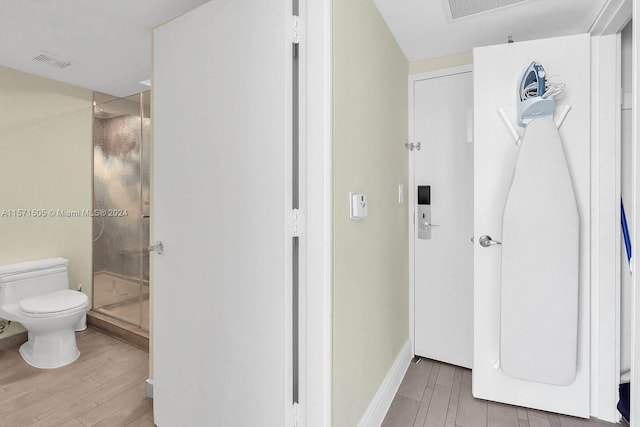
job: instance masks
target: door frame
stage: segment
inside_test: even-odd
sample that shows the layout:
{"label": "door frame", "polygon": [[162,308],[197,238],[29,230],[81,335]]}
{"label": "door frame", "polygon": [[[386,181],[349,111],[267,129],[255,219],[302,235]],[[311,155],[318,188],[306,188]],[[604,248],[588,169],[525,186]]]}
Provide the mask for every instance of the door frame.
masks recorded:
{"label": "door frame", "polygon": [[[408,190],[407,188],[409,209],[408,210],[409,236],[409,317],[409,333],[412,355],[415,355],[415,243],[415,221],[416,213],[415,209],[416,197],[415,187],[414,154],[413,150],[408,150]],[[473,63],[459,66],[445,68],[432,71],[409,75],[408,82],[408,107],[409,143],[418,143],[414,140],[415,122],[415,84],[420,81],[470,72],[473,72]]]}
{"label": "door frame", "polygon": [[[632,53],[634,57],[631,69],[631,77],[633,82],[632,97],[632,104],[633,112],[631,120],[632,132],[632,142],[634,151],[631,167],[634,178],[631,184],[634,197],[632,201],[633,210],[631,222],[631,234],[632,246],[637,247],[640,237],[638,230],[638,208],[640,207],[638,190],[640,182],[638,174],[640,159],[637,148],[638,142],[638,135],[637,131],[640,118],[638,111],[637,94],[640,81],[636,59],[640,53],[636,31],[633,31],[633,42]],[[620,33],[630,20],[640,22],[640,14],[637,0],[609,0],[588,32],[593,36],[602,36]],[[640,293],[635,291],[640,283],[635,273],[632,278],[633,299],[632,297],[631,346],[631,413],[640,413],[640,401],[638,385],[640,380],[640,317],[635,314],[640,312]],[[619,414],[614,406],[618,396],[616,390],[601,394],[598,390],[591,390],[592,414],[596,409],[599,418],[608,419],[619,418]],[[616,347],[615,351],[616,365],[614,375],[608,382],[606,377],[599,379],[611,385],[620,382],[620,309],[620,285],[618,276],[615,299],[616,309]],[[600,359],[600,370],[607,364],[606,355],[611,356],[604,348],[605,358]],[[639,420],[635,417],[630,423],[631,427],[640,426]],[[634,272],[638,266],[635,256],[631,261]],[[617,52],[617,63],[618,71],[620,66],[620,52]],[[616,132],[620,131],[619,118]],[[618,139],[618,165],[620,156]],[[620,187],[620,179],[618,175],[618,191]],[[598,394],[594,399],[594,392]]]}
{"label": "door frame", "polygon": [[300,4],[302,20],[302,42],[306,44],[306,54],[301,65],[301,149],[301,167],[306,170],[306,176],[300,184],[306,194],[305,221],[306,249],[301,254],[301,263],[306,266],[306,275],[300,278],[305,288],[301,295],[301,306],[306,319],[306,329],[301,329],[300,354],[302,363],[301,392],[302,404],[299,427],[318,427],[331,425],[332,403],[332,294],[333,278],[332,163],[333,91],[332,74],[332,0],[301,0]]}
{"label": "door frame", "polygon": [[[632,32],[632,53],[633,57],[632,70],[632,134],[633,156],[632,163],[633,177],[633,191],[634,196],[633,203],[634,209],[631,234],[632,246],[637,252],[640,242],[640,216],[638,210],[640,206],[640,152],[638,148],[640,119],[640,101],[639,97],[640,71],[638,60],[640,53],[640,35],[635,27]],[[630,408],[634,414],[640,413],[640,293],[638,289],[640,283],[638,279],[637,270],[640,266],[637,255],[632,260],[632,268],[634,272],[632,280],[633,297],[632,306],[632,331],[631,344],[632,348],[631,363],[631,385]],[[639,0],[633,0],[632,22],[640,23],[640,4]],[[640,426],[637,415],[631,419],[631,427]]]}

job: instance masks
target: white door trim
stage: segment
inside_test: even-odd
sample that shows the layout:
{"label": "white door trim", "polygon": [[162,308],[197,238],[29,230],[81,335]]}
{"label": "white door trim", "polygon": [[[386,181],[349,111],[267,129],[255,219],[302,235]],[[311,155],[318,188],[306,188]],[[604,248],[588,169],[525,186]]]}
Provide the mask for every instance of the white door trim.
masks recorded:
{"label": "white door trim", "polygon": [[[606,345],[600,348],[596,358],[592,354],[592,370],[597,369],[600,377],[594,380],[591,391],[592,399],[591,414],[608,421],[615,421],[620,417],[614,406],[617,401],[617,391],[610,388],[614,384],[619,383],[620,365],[620,304],[619,262],[620,253],[616,257],[617,279],[615,301],[616,309],[615,342],[615,358],[614,379],[607,376],[612,350]],[[633,17],[638,20],[637,4],[636,0],[609,0],[588,32],[593,36],[599,36],[617,34],[619,46],[619,34]],[[640,413],[640,393],[634,392],[632,385],[640,383],[640,369],[636,369],[636,363],[640,358],[640,348],[636,345],[640,340],[640,324],[638,318],[634,313],[631,328],[632,339],[631,372],[632,391],[631,398],[631,412]],[[634,179],[633,186],[634,199],[632,203],[634,215],[630,220],[632,246],[636,247],[640,235],[637,230],[638,187],[637,164],[639,152],[635,151],[632,161],[632,166]],[[634,33],[633,38],[634,61],[632,66],[633,92],[633,108],[636,109],[638,73],[636,65],[638,50],[637,37]],[[632,118],[634,149],[637,149],[637,140],[638,111],[635,109]],[[640,306],[640,295],[634,292],[632,312],[637,313]],[[606,344],[611,339],[604,328],[604,333],[597,334],[598,341],[602,340]],[[620,168],[619,137],[616,156],[616,168]],[[610,301],[600,301],[600,310],[605,309]],[[620,64],[620,52],[617,52],[617,72],[619,76]],[[632,278],[633,290],[638,285],[635,274]],[[617,193],[620,189],[620,178],[618,169],[617,174]],[[621,119],[617,116],[617,131],[619,136]],[[637,417],[630,425],[640,426]],[[632,262],[634,272],[636,267],[635,257]],[[617,225],[619,228],[619,211],[617,211]],[[616,242],[619,242],[621,234],[617,233]],[[592,320],[592,327],[596,325]],[[594,231],[598,226],[594,225]],[[615,101],[619,104],[620,100]]]}
{"label": "white door trim", "polygon": [[306,394],[306,408],[302,407],[301,426],[318,427],[331,425],[331,421],[332,289],[332,109],[332,0],[305,0],[299,4],[306,19],[303,40],[307,63],[303,65],[301,79],[305,79],[306,91],[301,92],[301,106],[307,110],[301,113],[301,121],[306,124],[306,131],[301,132],[301,138],[306,139],[306,158],[300,161],[306,163],[306,194],[307,198],[306,217],[306,259],[302,260],[306,265],[306,309],[307,329],[301,331],[306,337],[306,344],[301,349],[301,357],[306,359],[306,380],[300,393]]}
{"label": "white door trim", "polygon": [[604,6],[592,25],[588,32],[593,36],[597,36],[615,34],[621,31],[631,19],[633,3],[632,0],[608,0],[608,3]]}
{"label": "white door trim", "polygon": [[[408,151],[408,162],[409,166],[408,175],[408,199],[409,207],[408,211],[409,219],[409,279],[410,283],[409,292],[409,320],[411,347],[412,355],[415,355],[415,267],[415,250],[414,241],[415,225],[414,221],[415,217],[415,206],[416,200],[415,185],[414,160],[413,151]],[[408,107],[409,127],[409,143],[416,143],[414,134],[415,126],[415,102],[414,89],[415,83],[419,81],[465,73],[474,71],[472,64],[458,66],[411,75],[408,77],[408,99],[409,103]]]}
{"label": "white door trim", "polygon": [[592,81],[591,134],[591,207],[592,211],[591,230],[591,384],[591,415],[605,421],[616,422],[620,419],[615,405],[618,399],[617,387],[620,381],[620,212],[619,204],[620,192],[620,91],[615,89],[620,87],[620,34],[591,37]]}
{"label": "white door trim", "polygon": [[[633,158],[632,162],[633,178],[633,212],[631,236],[632,248],[636,251],[636,255],[632,259],[633,276],[632,281],[633,296],[632,319],[632,330],[631,383],[630,409],[636,416],[632,417],[630,425],[634,427],[640,426],[637,414],[640,414],[640,293],[638,289],[639,283],[637,270],[639,266],[637,253],[640,240],[639,219],[640,197],[640,150],[638,149],[640,117],[638,89],[640,84],[640,70],[638,66],[638,58],[640,54],[640,36],[634,27],[632,38],[632,53],[633,57],[632,74],[632,136]],[[633,15],[632,22],[640,23],[640,4],[637,0],[633,0]]]}

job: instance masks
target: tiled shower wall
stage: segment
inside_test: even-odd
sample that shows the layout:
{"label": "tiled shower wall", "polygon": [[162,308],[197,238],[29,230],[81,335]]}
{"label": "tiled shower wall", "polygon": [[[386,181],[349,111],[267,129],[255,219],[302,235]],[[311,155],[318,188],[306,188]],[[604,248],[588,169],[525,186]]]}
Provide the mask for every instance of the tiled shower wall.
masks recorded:
{"label": "tiled shower wall", "polygon": [[94,273],[107,272],[138,279],[142,271],[143,280],[148,280],[149,268],[149,255],[146,250],[149,240],[149,219],[142,216],[149,214],[149,149],[150,119],[132,115],[124,115],[105,119],[96,117],[94,121],[94,209],[101,213],[93,217],[93,257]]}

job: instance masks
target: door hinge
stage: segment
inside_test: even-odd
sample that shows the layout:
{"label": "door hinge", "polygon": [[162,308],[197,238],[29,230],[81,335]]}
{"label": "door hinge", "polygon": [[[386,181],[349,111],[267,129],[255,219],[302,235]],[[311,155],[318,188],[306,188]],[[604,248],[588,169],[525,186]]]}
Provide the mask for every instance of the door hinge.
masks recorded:
{"label": "door hinge", "polygon": [[292,209],[291,213],[292,235],[294,237],[298,237],[302,235],[304,231],[303,226],[304,228],[303,217],[302,212],[298,209]]}
{"label": "door hinge", "polygon": [[406,148],[410,151],[416,150],[419,151],[421,150],[421,142],[417,142],[415,143],[406,143],[404,144]]}
{"label": "door hinge", "polygon": [[300,43],[300,24],[299,17],[297,16],[292,16],[291,19],[291,39],[294,44],[296,44]]}

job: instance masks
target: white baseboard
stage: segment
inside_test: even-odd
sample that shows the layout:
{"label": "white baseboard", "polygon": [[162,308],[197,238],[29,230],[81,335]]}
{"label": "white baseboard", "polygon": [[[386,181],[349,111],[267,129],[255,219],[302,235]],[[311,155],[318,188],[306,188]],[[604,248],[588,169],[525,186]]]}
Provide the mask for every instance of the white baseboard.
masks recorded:
{"label": "white baseboard", "polygon": [[410,339],[408,339],[396,358],[382,383],[360,421],[357,427],[379,427],[382,423],[388,411],[410,363],[412,358],[412,348]]}

